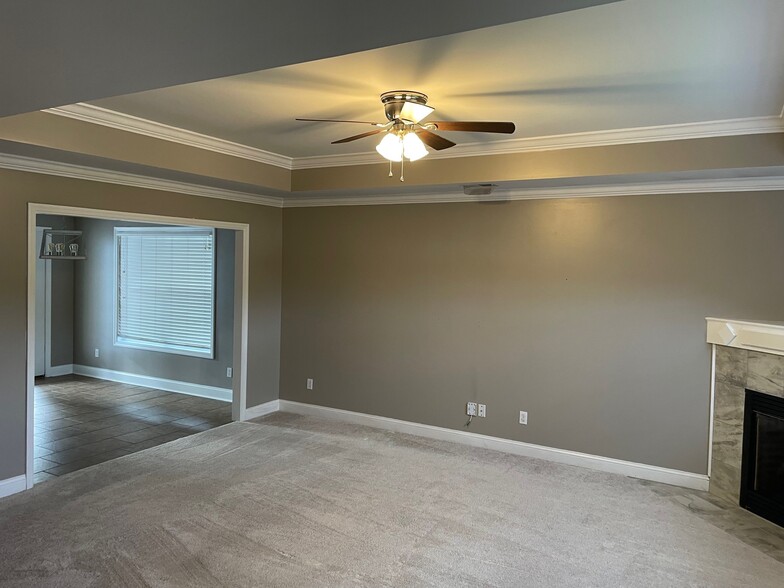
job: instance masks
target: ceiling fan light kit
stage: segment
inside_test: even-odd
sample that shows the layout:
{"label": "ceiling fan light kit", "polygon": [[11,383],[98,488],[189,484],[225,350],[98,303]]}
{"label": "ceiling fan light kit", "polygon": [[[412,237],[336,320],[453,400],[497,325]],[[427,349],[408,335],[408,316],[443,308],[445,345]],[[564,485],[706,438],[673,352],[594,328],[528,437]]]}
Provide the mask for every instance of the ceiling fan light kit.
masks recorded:
{"label": "ceiling fan light kit", "polygon": [[372,122],[328,119],[296,119],[301,121],[338,122],[372,125],[377,129],[335,141],[332,144],[344,143],[383,133],[383,138],[376,147],[376,151],[390,162],[390,176],[392,176],[391,162],[401,162],[401,172],[400,181],[404,180],[402,167],[404,160],[415,161],[428,155],[426,145],[438,151],[452,147],[456,144],[431,131],[487,132],[511,134],[516,130],[513,122],[489,122],[443,121],[422,123],[421,121],[432,113],[434,108],[427,105],[428,96],[420,92],[397,90],[383,93],[380,97],[388,122],[384,124]]}
{"label": "ceiling fan light kit", "polygon": [[426,147],[422,141],[415,132],[409,132],[404,135],[402,142],[403,144],[403,153],[405,157],[411,161],[416,161],[422,158],[428,154]]}
{"label": "ceiling fan light kit", "polygon": [[383,157],[391,162],[399,162],[402,160],[403,152],[403,143],[400,137],[392,133],[388,133],[383,137],[381,141],[376,147],[376,151]]}

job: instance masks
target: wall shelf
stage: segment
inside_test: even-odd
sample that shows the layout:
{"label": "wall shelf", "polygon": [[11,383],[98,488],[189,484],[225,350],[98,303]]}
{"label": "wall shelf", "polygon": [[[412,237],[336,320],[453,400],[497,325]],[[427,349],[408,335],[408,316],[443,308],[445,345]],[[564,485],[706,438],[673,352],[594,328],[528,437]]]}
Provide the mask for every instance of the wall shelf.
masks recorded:
{"label": "wall shelf", "polygon": [[86,260],[88,257],[84,256],[60,255],[40,255],[39,258],[46,260]]}
{"label": "wall shelf", "polygon": [[76,230],[44,229],[39,256],[40,259],[51,260],[66,260],[77,261],[86,259],[82,244],[82,231]]}

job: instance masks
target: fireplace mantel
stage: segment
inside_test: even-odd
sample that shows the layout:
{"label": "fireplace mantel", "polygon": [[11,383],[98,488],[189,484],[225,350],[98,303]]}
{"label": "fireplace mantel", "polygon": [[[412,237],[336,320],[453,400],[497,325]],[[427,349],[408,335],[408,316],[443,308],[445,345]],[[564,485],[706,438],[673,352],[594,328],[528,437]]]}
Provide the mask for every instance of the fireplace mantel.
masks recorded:
{"label": "fireplace mantel", "polygon": [[768,322],[717,318],[707,317],[707,342],[714,344],[784,356],[784,321],[772,321]]}

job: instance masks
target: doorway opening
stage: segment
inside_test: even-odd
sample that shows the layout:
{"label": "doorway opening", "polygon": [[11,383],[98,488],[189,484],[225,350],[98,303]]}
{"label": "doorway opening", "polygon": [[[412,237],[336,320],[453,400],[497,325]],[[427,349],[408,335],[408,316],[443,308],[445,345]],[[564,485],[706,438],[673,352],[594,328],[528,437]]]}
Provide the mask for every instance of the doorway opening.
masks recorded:
{"label": "doorway opening", "polygon": [[[27,487],[50,478],[230,422],[244,419],[247,378],[248,257],[249,227],[243,224],[36,204],[28,205],[28,286]],[[80,234],[77,252],[48,244],[57,233]]]}

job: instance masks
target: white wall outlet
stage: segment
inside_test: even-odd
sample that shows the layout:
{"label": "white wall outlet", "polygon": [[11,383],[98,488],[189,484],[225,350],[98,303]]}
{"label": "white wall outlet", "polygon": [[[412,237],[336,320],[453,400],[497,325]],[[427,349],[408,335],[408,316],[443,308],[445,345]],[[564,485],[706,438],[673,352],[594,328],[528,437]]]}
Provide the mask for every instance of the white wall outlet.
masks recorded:
{"label": "white wall outlet", "polygon": [[311,378],[308,378],[306,382],[306,386],[308,390],[313,390],[314,382],[315,381]]}
{"label": "white wall outlet", "polygon": [[477,403],[473,402],[468,402],[466,406],[466,414],[470,416],[476,416],[477,414]]}
{"label": "white wall outlet", "polygon": [[96,358],[99,358],[100,356],[100,350],[99,348],[95,348],[94,354]]}
{"label": "white wall outlet", "polygon": [[528,423],[528,415],[527,411],[520,411],[519,416],[519,424],[523,425],[527,425]]}
{"label": "white wall outlet", "polygon": [[227,367],[226,370],[226,377],[228,378],[232,378],[233,374],[233,368],[231,367]]}
{"label": "white wall outlet", "polygon": [[486,405],[484,404],[478,404],[478,417],[486,417]]}

